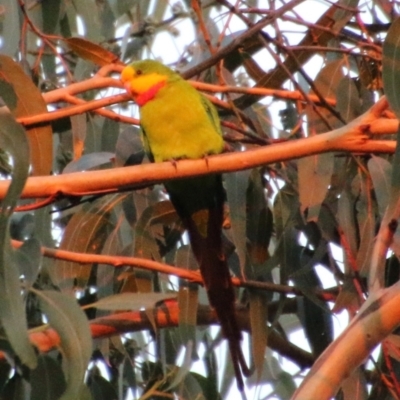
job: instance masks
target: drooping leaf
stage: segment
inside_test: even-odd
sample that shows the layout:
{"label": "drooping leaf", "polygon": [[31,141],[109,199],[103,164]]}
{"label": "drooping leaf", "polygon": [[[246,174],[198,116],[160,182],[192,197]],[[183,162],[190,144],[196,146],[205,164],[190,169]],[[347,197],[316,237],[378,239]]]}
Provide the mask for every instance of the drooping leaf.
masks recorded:
{"label": "drooping leaf", "polygon": [[[107,238],[113,227],[111,216],[113,208],[124,199],[124,196],[112,195],[101,200],[91,205],[86,206],[81,210],[73,215],[65,229],[60,245],[60,249],[78,252],[84,252],[99,254]],[[51,274],[53,281],[61,287],[66,289],[75,283],[83,288],[86,284],[91,272],[91,265],[82,265],[68,261],[61,260],[57,260],[51,268]]]}
{"label": "drooping leaf", "polygon": [[19,267],[20,274],[24,276],[24,280],[28,286],[32,285],[35,281],[39,273],[42,258],[40,242],[36,238],[32,238],[25,241],[22,246],[15,251],[15,259]]}
{"label": "drooping leaf", "polygon": [[119,122],[108,118],[104,121],[102,129],[101,138],[101,151],[114,153],[115,151],[116,145],[119,135],[120,130],[120,126]]}
{"label": "drooping leaf", "polygon": [[3,106],[0,109],[0,147],[9,153],[13,160],[12,180],[5,197],[1,203],[0,218],[0,320],[6,336],[15,352],[20,358],[22,362],[31,368],[35,368],[37,362],[36,357],[28,337],[24,303],[21,294],[18,259],[11,245],[9,231],[9,219],[27,178],[29,166],[28,158],[29,152],[28,141],[24,130],[12,117],[7,107]]}
{"label": "drooping leaf", "polygon": [[353,79],[347,76],[345,76],[340,80],[337,88],[336,89],[336,98],[341,100],[337,102],[336,108],[339,112],[342,117],[346,122],[350,122],[361,114],[361,101],[360,97],[359,92]]}
{"label": "drooping leaf", "polygon": [[106,310],[132,310],[149,309],[154,307],[157,303],[165,300],[170,299],[176,298],[177,295],[173,293],[163,294],[165,293],[120,293],[118,294],[112,295],[101,299],[96,302],[91,304],[90,307],[94,307]]}
{"label": "drooping leaf", "polygon": [[369,272],[370,263],[373,247],[373,243],[375,235],[376,219],[376,208],[371,191],[369,190],[371,183],[371,178],[363,176],[361,180],[360,191],[356,204],[356,210],[360,243],[359,244],[356,262],[362,276],[367,276]]}
{"label": "drooping leaf", "polygon": [[268,334],[267,328],[268,306],[268,300],[264,293],[253,291],[249,293],[250,316],[251,332],[252,332],[251,339],[252,353],[258,382],[260,380],[264,366],[264,360]]}
{"label": "drooping leaf", "polygon": [[116,165],[121,166],[136,165],[141,163],[144,157],[144,153],[143,144],[139,132],[139,128],[132,126],[130,126],[125,129],[119,134],[115,148]]}
{"label": "drooping leaf", "polygon": [[328,191],[328,188],[330,184],[334,165],[334,155],[332,153],[306,157],[298,160],[298,166],[299,194],[302,213],[306,213],[308,221],[317,221],[321,205]]}
{"label": "drooping leaf", "polygon": [[25,400],[29,395],[28,393],[27,386],[24,382],[23,378],[18,374],[15,374],[7,383],[2,393],[3,397],[3,398],[11,400]]}
{"label": "drooping leaf", "polygon": [[240,171],[224,175],[224,178],[226,186],[227,197],[229,206],[230,219],[232,230],[233,241],[236,247],[236,251],[239,257],[240,263],[241,273],[244,273],[246,264],[247,253],[246,242],[247,242],[246,235],[246,193],[251,172],[252,171]]}
{"label": "drooping leaf", "polygon": [[[314,82],[314,84],[321,96],[336,99],[336,90],[344,75],[342,69],[345,64],[343,59],[328,62],[318,74]],[[322,107],[318,107],[317,110],[310,105],[306,109],[308,121],[308,131],[310,135],[326,132],[327,131],[338,127],[342,125],[342,122],[329,110]],[[341,93],[341,96],[349,95],[346,93]],[[328,127],[325,121],[330,125]],[[325,118],[324,119],[320,117],[321,115]],[[312,90],[310,94],[314,93]]]}
{"label": "drooping leaf", "polygon": [[60,14],[61,6],[61,0],[42,0],[41,3],[43,22],[43,32],[47,34],[54,34],[59,23]]}
{"label": "drooping leaf", "polygon": [[64,174],[66,173],[79,172],[103,168],[104,169],[111,166],[111,162],[114,156],[114,153],[104,152],[99,152],[95,153],[86,154],[74,161],[72,161],[64,168],[63,173]]}
{"label": "drooping leaf", "polygon": [[42,310],[47,316],[50,326],[56,330],[60,337],[60,347],[63,354],[64,366],[64,370],[66,378],[66,389],[60,400],[68,400],[78,398],[83,390],[85,373],[92,354],[92,340],[89,325],[86,316],[77,303],[76,299],[56,291],[35,291],[39,297]]}
{"label": "drooping leaf", "polygon": [[175,209],[169,201],[162,201],[150,206],[144,210],[135,227],[135,237],[134,252],[135,256],[138,256],[146,258],[153,258],[157,260],[160,260],[156,238],[151,229],[157,225],[157,224],[166,225],[173,223],[177,221],[177,215]]}
{"label": "drooping leaf", "polygon": [[266,198],[266,193],[263,185],[261,171],[259,170],[252,170],[247,191],[247,195],[246,236],[248,245],[247,245],[250,261],[252,265],[252,273],[257,277],[257,271],[255,266],[263,264],[267,259],[269,255],[268,250],[273,227],[272,214],[267,205]]}
{"label": "drooping leaf", "polygon": [[[182,342],[185,344],[190,341],[195,344],[192,349],[192,354],[194,358],[197,358],[196,345],[197,312],[199,301],[199,296],[198,285],[194,285],[180,279],[179,293],[178,291],[179,317],[179,332]],[[193,253],[188,245],[183,245],[176,251],[175,260],[175,265],[178,267],[190,270],[198,270],[198,264],[194,257]]]}
{"label": "drooping leaf", "polygon": [[70,49],[80,57],[85,60],[90,61],[97,65],[102,66],[107,65],[111,63],[119,63],[118,57],[113,53],[109,51],[97,44],[87,39],[82,38],[78,37],[64,39],[64,40]]}
{"label": "drooping leaf", "polygon": [[[0,54],[0,88],[1,96],[15,118],[19,118],[31,116],[47,112],[47,107],[40,92],[23,70],[19,65],[9,57]],[[50,125],[41,125],[43,126],[34,127],[27,130],[30,150],[30,156],[26,157],[32,161],[32,175],[48,175],[52,168],[52,154],[53,150],[52,143],[52,130]]]}
{"label": "drooping leaf", "polygon": [[114,400],[118,398],[118,396],[116,392],[113,384],[106,379],[100,375],[89,376],[88,385],[93,399],[98,400]]}
{"label": "drooping leaf", "polygon": [[7,55],[11,57],[15,55],[18,50],[19,42],[19,35],[15,33],[20,31],[20,27],[19,4],[11,0],[2,1],[4,16],[2,20],[1,29],[1,53]]}
{"label": "drooping leaf", "polygon": [[382,63],[382,73],[384,90],[391,108],[399,119],[400,115],[400,95],[398,89],[398,83],[400,79],[400,18],[396,18],[392,23],[384,41],[382,50],[383,54]]}
{"label": "drooping leaf", "polygon": [[30,373],[31,395],[30,400],[52,400],[60,397],[65,390],[66,386],[65,379],[60,363],[50,356],[44,355],[40,355],[38,358],[38,366]]}
{"label": "drooping leaf", "polygon": [[390,183],[391,181],[392,167],[389,161],[388,161],[383,158],[374,156],[368,160],[367,166],[370,173],[371,177],[376,198],[377,198],[379,215],[381,219],[383,216],[389,201]]}
{"label": "drooping leaf", "polygon": [[[347,189],[344,189],[340,197],[338,204],[338,211],[337,218],[345,239],[346,240],[347,254],[348,252],[354,261],[357,253],[357,244],[358,238],[357,234],[356,219],[354,213],[354,199]],[[347,264],[352,261],[346,257],[346,272],[351,270],[351,265]]]}

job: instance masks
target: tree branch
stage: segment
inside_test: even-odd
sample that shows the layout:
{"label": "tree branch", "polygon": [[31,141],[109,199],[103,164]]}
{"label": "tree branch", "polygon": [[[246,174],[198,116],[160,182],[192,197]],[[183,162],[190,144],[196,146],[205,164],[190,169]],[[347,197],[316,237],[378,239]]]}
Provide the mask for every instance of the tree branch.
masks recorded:
{"label": "tree branch", "polygon": [[[382,140],[371,140],[370,136],[384,133],[388,134],[397,132],[398,126],[398,120],[381,117],[387,109],[388,105],[385,97],[382,97],[371,109],[345,126],[329,132],[311,137],[276,144],[244,152],[227,153],[215,156],[210,156],[203,159],[140,165],[136,166],[97,171],[74,173],[55,176],[39,177],[32,177],[28,179],[22,194],[22,198],[40,198],[53,196],[57,194],[67,196],[80,196],[92,194],[106,194],[140,187],[178,178],[204,175],[214,173],[222,173],[249,169],[273,163],[291,160],[311,155],[335,151],[354,152],[359,154],[382,153],[394,153],[396,141]],[[4,198],[9,185],[9,181],[0,181],[0,199]]]}
{"label": "tree branch", "polygon": [[376,346],[394,330],[400,323],[400,314],[398,310],[400,302],[400,281],[389,288],[380,290],[376,295],[371,295],[366,301],[356,316],[338,338],[328,346],[315,363],[293,396],[291,400],[305,400],[314,399],[327,400],[334,397],[343,381],[369,356]]}
{"label": "tree branch", "polygon": [[[180,317],[179,306],[176,300],[169,300],[153,310],[130,312],[123,312],[114,314],[89,321],[93,339],[105,338],[130,332],[135,332],[145,330],[153,330],[155,325],[158,329],[174,327],[178,326]],[[294,362],[301,368],[308,368],[313,364],[314,358],[311,354],[287,341],[275,331],[271,329],[268,336],[268,344],[271,349]],[[46,352],[51,350],[59,344],[60,339],[56,331],[52,329],[48,329],[38,332],[31,332],[29,336],[32,343],[36,347],[42,352]],[[215,313],[209,306],[199,305],[197,313],[197,324],[207,326],[219,323]],[[236,309],[236,316],[240,330],[250,331],[250,323],[247,310],[242,307]],[[149,313],[153,315],[149,319]]]}

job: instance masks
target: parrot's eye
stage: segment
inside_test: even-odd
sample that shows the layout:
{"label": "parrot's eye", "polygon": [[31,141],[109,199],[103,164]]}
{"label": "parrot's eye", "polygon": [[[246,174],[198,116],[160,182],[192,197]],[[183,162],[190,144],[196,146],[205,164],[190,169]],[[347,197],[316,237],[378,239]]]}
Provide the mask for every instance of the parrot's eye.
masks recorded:
{"label": "parrot's eye", "polygon": [[142,75],[143,71],[142,73],[142,70],[136,70],[136,75],[140,75],[138,76]]}

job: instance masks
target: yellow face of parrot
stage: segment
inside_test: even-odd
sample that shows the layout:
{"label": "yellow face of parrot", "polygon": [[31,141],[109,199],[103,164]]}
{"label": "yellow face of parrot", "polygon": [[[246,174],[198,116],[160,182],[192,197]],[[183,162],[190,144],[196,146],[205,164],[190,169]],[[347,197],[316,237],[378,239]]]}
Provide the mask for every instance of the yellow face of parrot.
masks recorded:
{"label": "yellow face of parrot", "polygon": [[156,72],[148,72],[141,69],[136,69],[133,65],[129,65],[121,72],[121,79],[127,91],[131,94],[133,98],[139,105],[143,105],[147,101],[152,99],[159,89],[165,85],[168,77],[164,74]]}

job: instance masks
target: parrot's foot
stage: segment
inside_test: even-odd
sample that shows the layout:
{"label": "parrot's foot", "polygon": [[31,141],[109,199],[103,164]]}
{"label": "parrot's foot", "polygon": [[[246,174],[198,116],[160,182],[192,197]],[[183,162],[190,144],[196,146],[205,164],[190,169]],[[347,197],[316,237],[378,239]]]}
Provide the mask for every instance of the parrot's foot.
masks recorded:
{"label": "parrot's foot", "polygon": [[171,159],[170,161],[174,167],[177,172],[177,163],[178,159]]}

